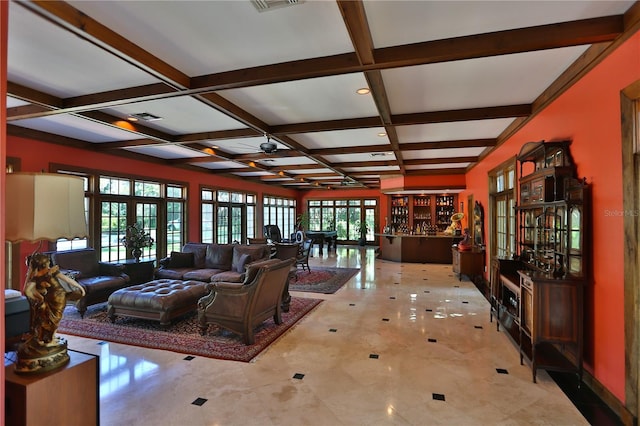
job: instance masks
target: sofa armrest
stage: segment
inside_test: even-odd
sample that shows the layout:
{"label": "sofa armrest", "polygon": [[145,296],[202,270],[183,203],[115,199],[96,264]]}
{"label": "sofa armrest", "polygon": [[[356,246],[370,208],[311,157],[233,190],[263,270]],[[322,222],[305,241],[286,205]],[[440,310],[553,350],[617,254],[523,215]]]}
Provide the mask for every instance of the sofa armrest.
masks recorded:
{"label": "sofa armrest", "polygon": [[81,272],[77,270],[67,269],[59,269],[59,273],[63,274],[68,277],[72,279],[77,281],[80,276],[81,276]]}
{"label": "sofa armrest", "polygon": [[116,264],[105,262],[98,262],[99,268],[99,274],[105,276],[122,276],[126,275],[125,272],[125,266],[122,264]]}
{"label": "sofa armrest", "polygon": [[166,268],[169,266],[171,259],[170,255],[159,260],[158,262],[161,268]]}

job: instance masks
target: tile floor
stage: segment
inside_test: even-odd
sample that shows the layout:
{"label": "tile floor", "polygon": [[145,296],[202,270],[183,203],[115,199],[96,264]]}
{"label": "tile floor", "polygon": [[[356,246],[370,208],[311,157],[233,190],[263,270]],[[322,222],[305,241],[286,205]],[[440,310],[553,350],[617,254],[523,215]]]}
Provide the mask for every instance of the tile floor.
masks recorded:
{"label": "tile floor", "polygon": [[530,368],[520,365],[517,349],[489,320],[489,304],[471,281],[453,276],[450,265],[401,264],[377,260],[373,249],[338,247],[337,253],[333,251],[319,259],[316,247],[310,265],[361,267],[361,272],[333,295],[294,293],[296,297],[320,297],[326,301],[251,363],[214,360],[200,357],[189,360],[185,355],[68,336],[70,348],[101,355],[101,422],[102,426],[121,425],[387,425],[583,425],[589,423],[545,371],[539,371],[537,384],[532,383]]}

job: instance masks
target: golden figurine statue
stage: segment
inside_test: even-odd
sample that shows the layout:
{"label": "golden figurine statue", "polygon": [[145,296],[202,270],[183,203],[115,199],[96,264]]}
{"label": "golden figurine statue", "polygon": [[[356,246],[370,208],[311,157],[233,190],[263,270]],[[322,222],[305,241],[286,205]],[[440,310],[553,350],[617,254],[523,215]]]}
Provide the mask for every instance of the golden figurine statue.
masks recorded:
{"label": "golden figurine statue", "polygon": [[52,370],[66,364],[69,360],[66,339],[55,335],[57,329],[63,315],[67,300],[76,300],[85,295],[84,288],[73,279],[61,273],[58,266],[51,266],[51,260],[49,256],[39,253],[35,253],[28,257],[28,269],[24,292],[30,303],[30,330],[28,339],[18,349],[15,369],[17,373],[38,373]]}

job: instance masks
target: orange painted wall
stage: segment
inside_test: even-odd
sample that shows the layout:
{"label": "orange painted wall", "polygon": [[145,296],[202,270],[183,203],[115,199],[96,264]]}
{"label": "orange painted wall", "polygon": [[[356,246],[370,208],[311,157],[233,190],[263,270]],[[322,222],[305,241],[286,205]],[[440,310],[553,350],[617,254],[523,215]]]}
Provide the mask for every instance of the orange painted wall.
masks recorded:
{"label": "orange painted wall", "polygon": [[[3,2],[0,2],[0,99],[5,99],[7,92],[7,54],[8,32],[8,2]],[[6,165],[6,102],[2,102],[0,106],[0,169],[5,171]],[[5,190],[5,173],[0,174],[0,235],[5,235],[5,208],[6,202],[4,198]],[[3,420],[5,417],[5,391],[3,385],[0,394],[0,415]],[[4,260],[0,264],[0,279],[3,289],[7,287],[5,282],[6,270],[6,266]],[[5,332],[4,327],[0,327],[0,348],[4,354],[5,347]],[[4,319],[5,313],[5,306],[4,291],[0,296],[0,317]],[[5,244],[0,244],[0,258],[5,260]],[[0,372],[0,383],[4,383],[5,379],[5,372],[3,368]]]}
{"label": "orange painted wall", "polygon": [[486,207],[488,200],[488,171],[519,152],[525,142],[568,138],[572,140],[571,153],[577,165],[578,177],[585,177],[592,188],[593,205],[592,209],[593,279],[587,290],[585,344],[585,359],[586,367],[596,379],[624,403],[625,396],[623,257],[622,177],[621,146],[620,91],[640,78],[640,32],[624,44],[523,128],[503,145],[467,174],[467,189],[462,195],[464,200],[470,193]]}

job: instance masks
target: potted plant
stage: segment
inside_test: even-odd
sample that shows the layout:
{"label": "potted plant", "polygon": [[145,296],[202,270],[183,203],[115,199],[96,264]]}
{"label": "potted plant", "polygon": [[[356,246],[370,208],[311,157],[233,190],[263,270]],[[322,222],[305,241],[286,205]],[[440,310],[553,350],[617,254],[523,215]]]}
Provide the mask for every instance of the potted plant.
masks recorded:
{"label": "potted plant", "polygon": [[148,247],[152,247],[154,240],[149,233],[144,230],[140,224],[136,223],[127,227],[125,236],[121,240],[121,244],[127,248],[131,249],[131,252],[136,261],[139,261],[140,257],[142,254],[142,249]]}
{"label": "potted plant", "polygon": [[366,242],[366,237],[369,230],[369,228],[366,222],[367,221],[360,221],[357,226],[356,230],[360,235],[359,242],[358,242],[360,246],[365,246]]}

